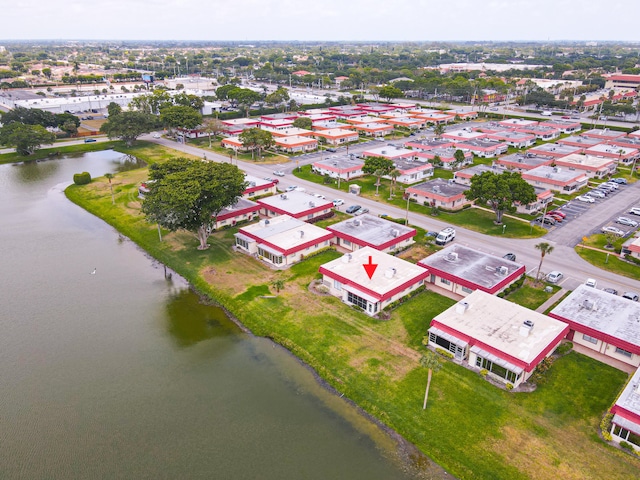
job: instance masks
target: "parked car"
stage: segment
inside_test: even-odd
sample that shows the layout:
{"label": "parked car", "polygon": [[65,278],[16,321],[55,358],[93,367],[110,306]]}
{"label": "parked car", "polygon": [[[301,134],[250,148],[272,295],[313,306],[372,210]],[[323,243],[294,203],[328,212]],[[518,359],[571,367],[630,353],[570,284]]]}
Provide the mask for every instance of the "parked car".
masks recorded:
{"label": "parked car", "polygon": [[610,288],[604,288],[603,291],[617,296],[618,292],[616,289]]}
{"label": "parked car", "polygon": [[548,212],[548,215],[552,215],[557,216],[555,215],[562,217],[563,219],[567,216],[566,215],[565,213],[558,210],[555,210]]}
{"label": "parked car", "polygon": [[591,278],[587,278],[585,282],[585,286],[586,286],[594,288],[596,287],[597,283],[596,279]]}
{"label": "parked car", "polygon": [[85,140],[84,138],[84,143],[91,143],[96,142],[96,139],[92,138],[86,138]]}
{"label": "parked car", "polygon": [[352,214],[361,209],[361,206],[359,205],[352,205],[348,207],[347,206],[346,213]]}
{"label": "parked car", "polygon": [[624,292],[626,293],[622,294],[622,297],[636,302],[639,300],[639,296],[637,293],[633,292]]}
{"label": "parked car", "polygon": [[585,194],[587,195],[599,198],[605,198],[606,196],[607,195],[603,192],[596,189],[592,190]]}
{"label": "parked car", "polygon": [[314,197],[324,200],[327,198],[322,194],[317,193],[313,195],[315,196]]}
{"label": "parked car", "polygon": [[325,148],[326,153],[327,152],[331,152],[334,153],[338,151],[334,148]]}
{"label": "parked car", "polygon": [[559,271],[553,271],[548,274],[546,278],[547,282],[555,284],[559,282],[563,277],[563,274]]}
{"label": "parked car", "polygon": [[595,199],[591,197],[585,195],[581,195],[579,196],[578,196],[574,199],[576,200],[587,203],[595,203]]}
{"label": "parked car", "polygon": [[288,192],[291,191],[295,190],[298,187],[293,185],[291,186],[289,186],[284,190]]}
{"label": "parked car", "polygon": [[340,206],[344,204],[344,200],[340,199],[334,199],[333,202],[334,207],[336,207]]}
{"label": "parked car", "polygon": [[632,207],[629,211],[628,213],[636,215],[640,215],[640,207]]}
{"label": "parked car", "polygon": [[605,233],[611,233],[621,237],[625,235],[625,232],[618,228],[611,226],[604,226],[606,227],[602,227],[602,232]]}
{"label": "parked car", "polygon": [[557,221],[556,222],[560,223],[564,220],[563,217],[556,215],[557,214],[548,213],[547,216],[552,218]]}
{"label": "parked car", "polygon": [[503,256],[503,258],[504,258],[511,261],[516,261],[516,255],[513,253],[508,253]]}
{"label": "parked car", "polygon": [[273,175],[282,177],[286,175],[285,174],[284,171],[278,170],[277,170],[273,172]]}
{"label": "parked car", "polygon": [[601,187],[603,186],[607,186],[615,190],[619,190],[619,186],[617,182],[612,182],[608,181],[600,185]]}
{"label": "parked car", "polygon": [[161,135],[158,133],[154,133],[153,136],[153,138],[161,138]]}
{"label": "parked car", "polygon": [[627,217],[618,217],[615,221],[615,222],[623,225],[630,226],[635,228],[638,227],[639,223],[638,222]]}
{"label": "parked car", "polygon": [[547,215],[548,216],[541,216],[535,219],[534,222],[538,223],[543,224],[555,225],[557,220],[552,217]]}
{"label": "parked car", "polygon": [[613,178],[609,181],[612,182],[614,182],[621,185],[625,185],[627,184],[627,180],[624,178]]}
{"label": "parked car", "polygon": [[353,215],[358,216],[369,212],[369,209],[365,207],[361,207],[353,213]]}
{"label": "parked car", "polygon": [[444,245],[449,242],[454,240],[456,232],[453,228],[447,227],[439,232],[436,238],[435,244],[440,245]]}

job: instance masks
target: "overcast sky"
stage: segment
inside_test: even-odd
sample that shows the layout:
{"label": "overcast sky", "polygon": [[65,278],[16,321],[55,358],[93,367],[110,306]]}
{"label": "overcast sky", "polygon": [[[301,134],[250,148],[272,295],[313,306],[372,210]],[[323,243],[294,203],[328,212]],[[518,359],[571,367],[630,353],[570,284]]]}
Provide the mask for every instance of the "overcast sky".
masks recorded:
{"label": "overcast sky", "polygon": [[342,40],[417,41],[490,40],[536,40],[540,41],[583,40],[640,41],[640,0],[393,0],[97,0],[3,0],[0,4],[0,38],[9,40],[18,39],[213,40],[247,41],[254,40],[313,40],[338,41]]}

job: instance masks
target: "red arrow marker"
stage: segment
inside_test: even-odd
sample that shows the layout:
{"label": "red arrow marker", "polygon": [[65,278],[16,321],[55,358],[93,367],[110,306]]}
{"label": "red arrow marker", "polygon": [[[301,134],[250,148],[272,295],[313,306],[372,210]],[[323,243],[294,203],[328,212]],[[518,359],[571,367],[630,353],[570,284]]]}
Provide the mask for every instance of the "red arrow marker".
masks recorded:
{"label": "red arrow marker", "polygon": [[372,264],[372,256],[369,256],[369,259],[367,264],[363,264],[363,266],[366,272],[370,279],[371,279],[378,265],[379,264]]}

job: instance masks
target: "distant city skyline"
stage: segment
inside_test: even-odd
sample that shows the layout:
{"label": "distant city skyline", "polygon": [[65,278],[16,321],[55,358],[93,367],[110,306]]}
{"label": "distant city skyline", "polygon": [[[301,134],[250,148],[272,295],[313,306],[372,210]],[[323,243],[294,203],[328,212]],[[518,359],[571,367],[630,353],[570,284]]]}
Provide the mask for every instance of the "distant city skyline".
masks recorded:
{"label": "distant city skyline", "polygon": [[217,0],[207,2],[191,0],[105,0],[101,2],[70,0],[47,2],[40,0],[4,3],[2,10],[0,37],[5,40],[51,39],[120,40],[267,41],[399,41],[418,42],[441,41],[445,42],[466,41],[607,41],[640,42],[640,0],[625,0],[572,2],[568,0],[491,0],[484,2],[465,0],[438,2],[423,0],[398,0],[385,2],[324,0],[320,2],[298,2],[291,0],[237,0],[233,2]]}

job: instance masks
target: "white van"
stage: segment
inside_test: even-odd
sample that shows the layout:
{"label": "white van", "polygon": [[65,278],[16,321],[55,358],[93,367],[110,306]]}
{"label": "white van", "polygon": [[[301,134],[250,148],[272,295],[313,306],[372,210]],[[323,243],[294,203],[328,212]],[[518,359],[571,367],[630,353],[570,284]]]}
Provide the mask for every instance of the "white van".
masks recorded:
{"label": "white van", "polygon": [[541,115],[546,116],[552,116],[552,112],[550,111],[543,111],[542,110]]}
{"label": "white van", "polygon": [[439,232],[436,238],[435,243],[438,245],[444,245],[449,242],[455,240],[455,231],[452,227],[447,227]]}

